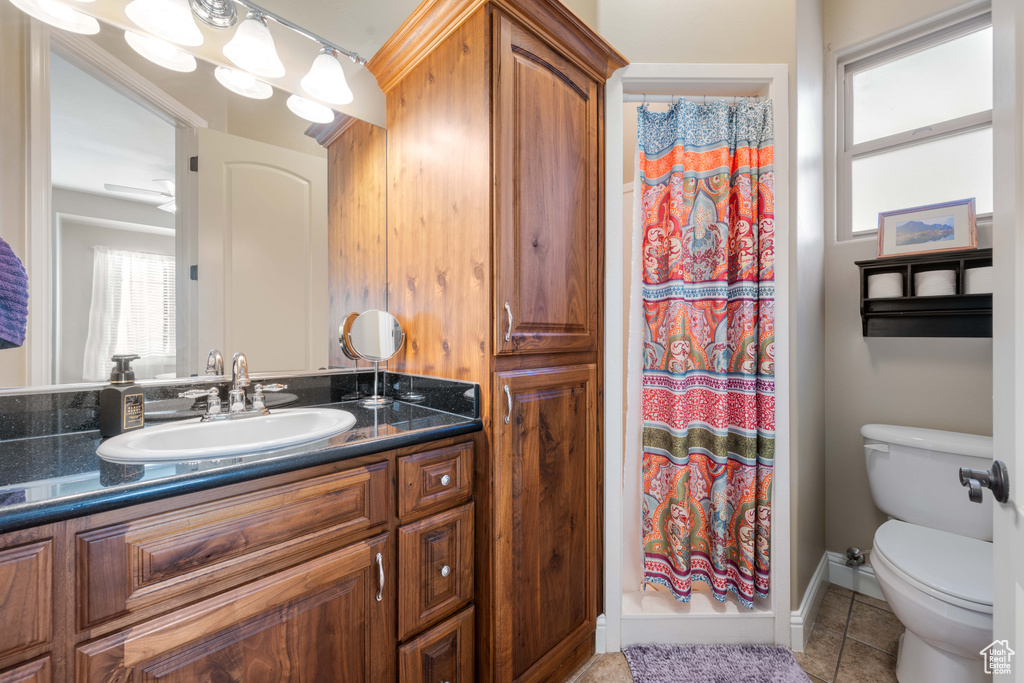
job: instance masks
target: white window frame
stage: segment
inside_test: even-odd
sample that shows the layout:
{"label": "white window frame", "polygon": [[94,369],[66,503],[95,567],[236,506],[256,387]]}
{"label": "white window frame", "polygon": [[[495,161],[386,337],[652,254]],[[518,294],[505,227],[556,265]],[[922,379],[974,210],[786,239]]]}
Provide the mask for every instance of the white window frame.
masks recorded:
{"label": "white window frame", "polygon": [[[955,39],[991,25],[991,12],[987,6],[964,15],[896,36],[867,50],[860,50],[840,57],[837,62],[836,81],[837,167],[837,240],[842,241],[861,239],[877,239],[877,228],[854,233],[852,223],[852,164],[854,159],[867,157],[992,127],[992,109],[857,144],[853,143],[853,123],[852,100],[852,76],[857,73]],[[992,213],[977,215],[978,224],[990,224]]]}

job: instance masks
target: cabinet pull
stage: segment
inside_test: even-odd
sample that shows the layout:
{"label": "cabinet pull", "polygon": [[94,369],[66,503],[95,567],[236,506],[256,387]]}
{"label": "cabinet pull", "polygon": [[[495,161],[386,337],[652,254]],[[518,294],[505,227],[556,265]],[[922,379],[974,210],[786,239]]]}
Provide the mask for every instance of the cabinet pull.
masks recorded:
{"label": "cabinet pull", "polygon": [[450,484],[451,480],[451,479],[450,475],[446,474],[441,477],[440,482],[441,485],[446,487]]}
{"label": "cabinet pull", "polygon": [[508,317],[508,328],[504,338],[506,342],[511,342],[511,335],[513,324],[513,314],[510,305],[508,301],[505,301],[504,307]]}
{"label": "cabinet pull", "polygon": [[504,389],[507,399],[507,414],[504,420],[505,424],[509,424],[511,416],[512,410],[512,398],[508,384],[504,385]]}
{"label": "cabinet pull", "polygon": [[376,562],[378,567],[379,577],[379,587],[376,596],[377,602],[382,601],[385,579],[383,565],[382,553],[376,553]]}
{"label": "cabinet pull", "polygon": [[441,568],[440,572],[442,577],[447,577],[449,576],[451,571],[449,566],[445,565]]}

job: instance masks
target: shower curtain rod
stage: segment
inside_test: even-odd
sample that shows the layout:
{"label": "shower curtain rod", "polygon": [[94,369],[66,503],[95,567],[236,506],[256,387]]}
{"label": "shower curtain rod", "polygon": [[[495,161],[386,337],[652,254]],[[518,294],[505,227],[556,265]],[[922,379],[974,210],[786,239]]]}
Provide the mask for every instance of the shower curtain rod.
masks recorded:
{"label": "shower curtain rod", "polygon": [[[623,101],[627,103],[664,103],[673,104],[680,100],[687,100],[694,103],[708,103],[709,97],[705,96],[656,95],[648,95],[627,93],[623,95]],[[732,96],[726,97],[710,98],[712,102],[719,100],[723,100],[730,101],[735,104],[738,100],[744,97],[758,102],[762,98],[755,96]]]}

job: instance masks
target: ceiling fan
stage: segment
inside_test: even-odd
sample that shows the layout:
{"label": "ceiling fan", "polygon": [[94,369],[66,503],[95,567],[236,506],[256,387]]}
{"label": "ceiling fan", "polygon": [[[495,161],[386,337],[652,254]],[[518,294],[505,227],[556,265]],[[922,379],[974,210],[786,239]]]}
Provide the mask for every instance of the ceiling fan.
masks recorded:
{"label": "ceiling fan", "polygon": [[153,182],[164,185],[165,190],[154,190],[107,183],[103,185],[107,191],[151,197],[156,197],[169,199],[155,208],[174,214],[176,209],[175,198],[175,184],[172,180],[166,179],[154,179]]}

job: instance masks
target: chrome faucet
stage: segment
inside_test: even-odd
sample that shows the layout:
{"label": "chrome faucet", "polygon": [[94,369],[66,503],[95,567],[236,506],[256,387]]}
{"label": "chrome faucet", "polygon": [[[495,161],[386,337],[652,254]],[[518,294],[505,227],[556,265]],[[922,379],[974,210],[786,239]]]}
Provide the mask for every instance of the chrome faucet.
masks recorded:
{"label": "chrome faucet", "polygon": [[240,352],[236,352],[233,357],[232,368],[232,387],[229,393],[229,413],[243,413],[246,409],[246,400],[245,387],[250,386],[250,381],[246,358],[244,354]]}
{"label": "chrome faucet", "polygon": [[205,375],[224,375],[224,364],[223,357],[218,349],[212,349],[208,355],[207,363],[205,371]]}

